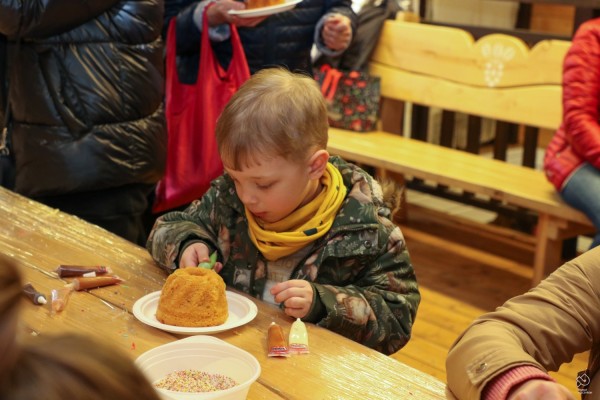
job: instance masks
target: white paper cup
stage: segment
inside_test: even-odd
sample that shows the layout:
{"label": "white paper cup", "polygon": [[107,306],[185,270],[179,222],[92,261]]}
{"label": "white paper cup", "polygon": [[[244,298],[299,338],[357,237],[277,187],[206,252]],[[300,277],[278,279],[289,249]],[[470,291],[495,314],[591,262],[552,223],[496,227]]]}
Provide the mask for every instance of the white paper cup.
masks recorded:
{"label": "white paper cup", "polygon": [[136,363],[152,384],[163,378],[170,373],[181,370],[199,370],[211,374],[220,374],[231,378],[239,384],[234,387],[221,391],[195,393],[179,392],[158,388],[156,389],[164,399],[173,400],[245,400],[251,384],[257,380],[261,371],[260,365],[254,356],[239,348],[214,337],[201,335],[190,337],[157,347],[144,353],[136,359]]}

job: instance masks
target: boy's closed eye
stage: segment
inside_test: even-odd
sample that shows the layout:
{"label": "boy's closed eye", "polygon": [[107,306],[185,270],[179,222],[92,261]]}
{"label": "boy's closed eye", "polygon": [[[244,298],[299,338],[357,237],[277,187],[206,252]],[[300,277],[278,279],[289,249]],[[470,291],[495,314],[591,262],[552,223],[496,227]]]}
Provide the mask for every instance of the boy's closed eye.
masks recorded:
{"label": "boy's closed eye", "polygon": [[256,184],[257,188],[262,189],[260,190],[265,190],[271,188],[274,184],[274,182],[266,184],[262,183],[260,184],[258,183]]}

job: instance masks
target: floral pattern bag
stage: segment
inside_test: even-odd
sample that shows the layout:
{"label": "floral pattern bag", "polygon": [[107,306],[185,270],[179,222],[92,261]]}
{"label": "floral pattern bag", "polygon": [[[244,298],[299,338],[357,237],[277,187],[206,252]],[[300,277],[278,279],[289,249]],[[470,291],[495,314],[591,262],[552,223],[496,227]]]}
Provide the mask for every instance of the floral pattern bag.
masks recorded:
{"label": "floral pattern bag", "polygon": [[332,127],[362,132],[375,131],[379,115],[380,93],[380,78],[361,71],[341,71],[324,64],[320,69],[315,72],[315,77],[327,102],[328,108],[329,123]]}

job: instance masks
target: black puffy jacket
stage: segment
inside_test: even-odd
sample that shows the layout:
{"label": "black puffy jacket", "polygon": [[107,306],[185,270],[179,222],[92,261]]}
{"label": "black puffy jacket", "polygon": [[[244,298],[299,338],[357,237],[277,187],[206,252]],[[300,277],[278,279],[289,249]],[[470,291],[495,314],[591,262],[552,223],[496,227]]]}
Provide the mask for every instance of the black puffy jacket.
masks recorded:
{"label": "black puffy jacket", "polygon": [[[8,36],[8,94],[11,110],[10,136],[17,169],[15,190],[27,196],[48,196],[111,188],[132,184],[154,184],[160,179],[164,171],[166,155],[166,129],[163,107],[163,47],[161,37],[164,7],[162,0],[96,0],[92,1],[72,0],[22,1],[0,0],[0,34]],[[5,114],[3,108],[0,112],[0,125]]]}
{"label": "black puffy jacket", "polygon": [[[350,18],[354,32],[356,28],[357,20],[356,14],[351,10],[351,0],[303,0],[290,11],[272,15],[255,27],[238,29],[251,73],[253,73],[262,68],[277,65],[283,65],[294,71],[312,72],[310,53],[314,40],[315,27],[322,16],[328,13],[339,13]],[[193,21],[192,15],[197,2],[193,2],[190,6],[190,0],[166,0],[166,18],[177,16],[177,55],[189,65],[197,65],[200,42],[200,33]],[[231,54],[231,45],[227,42],[213,43],[213,47],[221,63],[226,65]],[[182,80],[189,82],[189,78],[193,71],[185,71],[180,61],[180,74]]]}

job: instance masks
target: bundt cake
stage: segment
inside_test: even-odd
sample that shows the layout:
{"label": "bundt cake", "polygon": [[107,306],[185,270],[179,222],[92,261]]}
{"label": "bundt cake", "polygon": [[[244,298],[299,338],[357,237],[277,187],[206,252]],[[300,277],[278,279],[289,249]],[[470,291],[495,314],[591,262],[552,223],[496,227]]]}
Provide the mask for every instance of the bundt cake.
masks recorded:
{"label": "bundt cake", "polygon": [[161,293],[156,314],[157,321],[169,325],[187,327],[205,327],[221,325],[228,319],[228,306],[226,296],[226,287],[222,278],[213,269],[195,268],[184,268],[177,270],[167,278]]}

